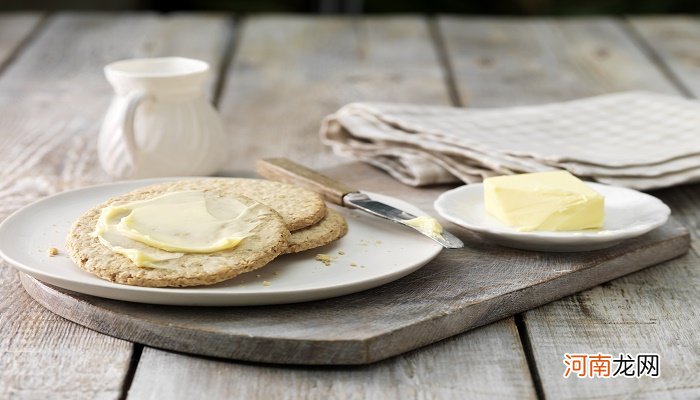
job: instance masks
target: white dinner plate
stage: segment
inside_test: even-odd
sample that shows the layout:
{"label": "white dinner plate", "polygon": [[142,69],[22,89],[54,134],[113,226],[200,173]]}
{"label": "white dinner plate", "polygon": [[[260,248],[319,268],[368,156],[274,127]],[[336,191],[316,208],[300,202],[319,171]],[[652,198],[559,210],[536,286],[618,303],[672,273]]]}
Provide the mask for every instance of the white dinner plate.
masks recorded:
{"label": "white dinner plate", "polygon": [[[437,256],[442,246],[406,227],[353,210],[335,208],[347,218],[349,229],[345,237],[327,246],[292,255],[283,255],[264,267],[216,285],[187,288],[153,288],[123,285],[103,280],[77,267],[66,254],[64,242],[72,222],[88,209],[110,197],[144,186],[173,179],[153,179],[102,185],[60,193],[29,205],[10,216],[0,226],[0,255],[17,269],[47,283],[81,293],[118,300],[155,304],[213,306],[267,305],[317,300],[358,292],[396,280],[416,270]],[[418,215],[426,215],[421,210],[401,200],[373,193],[371,197]],[[330,266],[326,266],[313,258],[321,252],[335,257]],[[49,247],[59,248],[59,255],[50,258],[47,251]]]}
{"label": "white dinner plate", "polygon": [[458,225],[479,233],[497,243],[505,246],[529,250],[560,252],[587,251],[600,249],[612,246],[624,240],[642,235],[664,224],[669,219],[670,209],[663,202],[652,196],[631,189],[587,182],[585,183],[605,197],[605,216],[603,230],[568,231],[564,232],[540,231],[523,232],[502,223],[487,213],[484,208],[482,184],[470,184],[445,192],[435,201],[434,206],[441,216]]}

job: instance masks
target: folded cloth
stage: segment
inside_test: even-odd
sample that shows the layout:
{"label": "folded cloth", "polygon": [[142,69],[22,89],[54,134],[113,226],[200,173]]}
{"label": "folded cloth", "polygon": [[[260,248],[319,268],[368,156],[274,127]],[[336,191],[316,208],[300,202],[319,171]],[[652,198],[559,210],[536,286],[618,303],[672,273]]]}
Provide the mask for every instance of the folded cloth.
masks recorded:
{"label": "folded cloth", "polygon": [[700,102],[668,95],[644,92],[625,92],[559,103],[494,109],[468,109],[451,107],[388,103],[351,103],[324,119],[321,129],[322,141],[331,146],[337,154],[368,162],[384,170],[404,183],[415,186],[463,181],[467,183],[479,182],[488,176],[559,169],[566,169],[581,177],[607,183],[639,189],[655,189],[700,180]]}

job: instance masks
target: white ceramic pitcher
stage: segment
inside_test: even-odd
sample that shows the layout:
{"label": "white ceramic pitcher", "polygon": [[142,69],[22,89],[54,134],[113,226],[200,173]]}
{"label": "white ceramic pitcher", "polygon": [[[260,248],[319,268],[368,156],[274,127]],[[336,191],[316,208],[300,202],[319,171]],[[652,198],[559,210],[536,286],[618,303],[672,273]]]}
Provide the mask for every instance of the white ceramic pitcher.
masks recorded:
{"label": "white ceramic pitcher", "polygon": [[105,66],[105,75],[116,92],[101,128],[99,142],[99,159],[104,169],[111,175],[118,178],[138,178],[163,176],[208,175],[215,173],[222,166],[225,156],[225,140],[222,122],[217,112],[204,96],[203,85],[209,71],[209,65],[203,61],[178,57],[123,60]]}

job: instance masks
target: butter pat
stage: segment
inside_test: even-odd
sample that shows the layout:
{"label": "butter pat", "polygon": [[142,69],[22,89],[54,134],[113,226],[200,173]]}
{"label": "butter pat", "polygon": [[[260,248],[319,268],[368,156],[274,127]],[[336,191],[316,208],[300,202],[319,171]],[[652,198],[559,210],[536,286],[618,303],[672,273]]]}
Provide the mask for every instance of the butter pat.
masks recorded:
{"label": "butter pat", "polygon": [[426,216],[421,216],[408,220],[403,221],[404,224],[412,227],[428,236],[433,237],[438,237],[442,236],[443,228],[436,219]]}
{"label": "butter pat", "polygon": [[484,179],[484,202],[486,211],[500,221],[521,231],[566,231],[602,228],[604,217],[604,197],[567,171],[548,172],[494,177]]}

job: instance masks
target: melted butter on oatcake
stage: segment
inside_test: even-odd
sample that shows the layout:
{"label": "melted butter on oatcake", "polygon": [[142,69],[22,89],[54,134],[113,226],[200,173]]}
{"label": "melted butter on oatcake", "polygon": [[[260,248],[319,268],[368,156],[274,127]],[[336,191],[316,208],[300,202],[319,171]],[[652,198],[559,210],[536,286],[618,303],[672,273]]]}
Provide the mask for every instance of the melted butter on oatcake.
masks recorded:
{"label": "melted butter on oatcake", "polygon": [[124,255],[139,267],[166,268],[165,261],[179,258],[186,254],[199,253],[210,253],[234,248],[246,237],[250,235],[256,225],[257,207],[246,205],[234,199],[209,195],[201,191],[176,191],[155,198],[102,208],[94,233],[103,245],[116,253]]}

